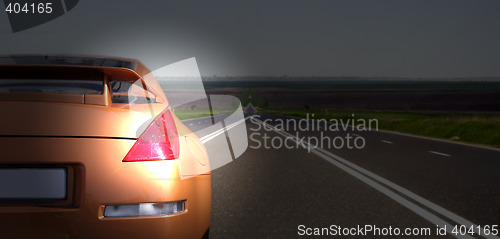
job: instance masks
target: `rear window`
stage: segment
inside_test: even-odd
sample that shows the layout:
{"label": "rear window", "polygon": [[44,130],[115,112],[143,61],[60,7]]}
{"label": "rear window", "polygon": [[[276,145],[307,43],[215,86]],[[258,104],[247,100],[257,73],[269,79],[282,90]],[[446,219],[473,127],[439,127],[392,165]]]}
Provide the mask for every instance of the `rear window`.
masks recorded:
{"label": "rear window", "polygon": [[0,66],[0,93],[46,93],[67,94],[84,95],[103,94],[104,85],[104,77],[102,73],[98,71],[90,69],[78,69],[63,67],[36,67],[8,66]]}
{"label": "rear window", "polygon": [[[100,101],[96,97],[100,95],[106,95],[104,91],[105,78],[109,81],[109,85],[111,96],[111,103],[132,104],[143,104],[156,103],[156,95],[148,89],[148,87],[134,74],[130,74],[126,71],[112,70],[108,72],[102,72],[101,69],[65,67],[61,66],[4,66],[0,65],[0,100],[50,101],[74,103],[99,104],[95,102],[100,102],[107,105],[105,97]],[[86,97],[77,97],[82,95]]]}
{"label": "rear window", "polygon": [[53,80],[55,79],[0,79],[0,93],[45,93],[68,94],[77,94],[81,95],[96,94],[103,94],[103,81],[99,80],[61,79]]}

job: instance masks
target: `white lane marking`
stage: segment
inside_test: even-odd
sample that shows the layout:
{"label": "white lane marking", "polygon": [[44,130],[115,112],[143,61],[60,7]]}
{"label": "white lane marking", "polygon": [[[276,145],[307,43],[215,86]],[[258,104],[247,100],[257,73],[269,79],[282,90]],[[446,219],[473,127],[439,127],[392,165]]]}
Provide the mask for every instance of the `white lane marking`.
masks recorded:
{"label": "white lane marking", "polygon": [[211,133],[204,136],[200,138],[201,142],[204,144],[209,141],[216,137],[225,132],[225,130],[228,130],[246,121],[246,119],[250,118],[251,117],[247,117],[233,123],[225,127]]}
{"label": "white lane marking", "polygon": [[[221,134],[224,130],[224,128],[220,128],[222,129],[219,129],[202,137],[200,137],[200,140],[203,141],[208,138],[211,138],[216,137],[216,136]],[[234,124],[239,122],[240,121],[236,122],[228,126],[225,127],[227,128],[233,126]]]}
{"label": "white lane marking", "polygon": [[201,138],[200,139],[203,144],[211,140],[216,137],[225,132],[225,130],[228,130],[234,127],[235,127],[246,120],[247,119],[242,119],[232,124],[227,126],[224,128],[220,129],[205,136]]}
{"label": "white lane marking", "polygon": [[[468,228],[473,227],[475,234],[479,234],[476,224],[473,223],[460,216],[437,205],[398,185],[367,170],[340,157],[321,148],[315,148],[311,147],[311,152],[315,154],[353,176],[359,179],[412,211],[431,222],[442,227],[446,225],[447,231],[453,236],[460,238],[474,238],[468,235],[456,235],[452,233],[453,227],[447,222],[436,216],[427,210],[419,206],[400,196],[387,188],[388,187],[414,200],[451,220],[460,225],[466,225]],[[253,120],[258,123],[273,130],[277,133],[281,135],[294,140],[297,142],[302,144],[304,148],[310,147],[308,144],[288,133],[277,129],[273,126],[254,118]],[[489,238],[494,238],[499,239],[499,237],[492,235],[482,237]],[[387,187],[381,185],[386,184]]]}
{"label": "white lane marking", "polygon": [[193,123],[189,124],[191,126],[194,124],[191,124]]}
{"label": "white lane marking", "polygon": [[500,148],[495,148],[491,146],[475,144],[471,143],[453,141],[444,139],[433,138],[424,136],[413,135],[411,134],[398,132],[380,129],[377,131],[384,133],[393,134],[403,136],[416,138],[441,142],[452,144],[461,145],[465,146],[478,148],[483,149],[498,151],[500,151]]}
{"label": "white lane marking", "polygon": [[385,140],[381,140],[381,142],[389,144],[393,144],[393,142]]}
{"label": "white lane marking", "polygon": [[[185,123],[188,122],[197,120],[201,120],[207,118],[212,118],[212,116],[206,116],[205,117],[195,118],[188,119],[182,120],[181,121]],[[217,117],[215,116],[213,116],[213,117]]]}
{"label": "white lane marking", "polygon": [[449,157],[452,155],[447,154],[434,151],[429,151],[427,152],[431,153],[443,156]]}

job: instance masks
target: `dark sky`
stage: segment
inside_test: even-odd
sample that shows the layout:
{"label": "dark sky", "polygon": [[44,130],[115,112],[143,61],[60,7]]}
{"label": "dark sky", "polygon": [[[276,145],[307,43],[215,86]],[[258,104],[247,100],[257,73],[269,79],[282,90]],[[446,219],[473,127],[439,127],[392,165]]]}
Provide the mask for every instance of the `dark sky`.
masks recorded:
{"label": "dark sky", "polygon": [[11,32],[5,12],[0,14],[0,54],[31,53],[54,54],[54,53],[103,55],[129,57],[140,59],[153,69],[187,58],[196,57],[202,75],[273,75],[368,76],[439,77],[500,77],[500,0],[475,0],[409,1],[405,0],[383,1],[368,0],[328,1],[233,1],[168,1],[80,0],[79,4],[65,15],[38,27],[16,33]]}

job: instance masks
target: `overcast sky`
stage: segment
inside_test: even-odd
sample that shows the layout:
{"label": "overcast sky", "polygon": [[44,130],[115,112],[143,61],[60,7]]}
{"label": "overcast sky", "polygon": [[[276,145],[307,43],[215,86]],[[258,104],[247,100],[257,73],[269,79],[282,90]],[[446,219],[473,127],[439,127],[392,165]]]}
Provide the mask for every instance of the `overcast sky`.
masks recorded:
{"label": "overcast sky", "polygon": [[371,0],[321,1],[262,1],[258,0],[243,2],[231,0],[201,1],[152,1],[96,0],[80,0],[79,4],[65,15],[38,27],[16,33],[11,32],[7,16],[3,10],[0,16],[0,54],[38,53],[45,54],[87,54],[116,56],[137,58],[153,69],[191,57],[196,57],[202,75],[269,75],[368,76],[438,77],[468,77],[481,76],[500,77],[500,0],[471,0],[467,1],[455,0],[442,1],[408,0],[380,1]]}

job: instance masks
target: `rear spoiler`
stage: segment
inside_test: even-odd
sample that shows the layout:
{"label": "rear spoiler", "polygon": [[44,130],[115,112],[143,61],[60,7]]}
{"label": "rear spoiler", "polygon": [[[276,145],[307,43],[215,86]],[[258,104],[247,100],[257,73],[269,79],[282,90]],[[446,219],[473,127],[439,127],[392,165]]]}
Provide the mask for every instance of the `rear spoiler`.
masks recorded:
{"label": "rear spoiler", "polygon": [[145,89],[148,88],[140,75],[136,72],[128,68],[106,67],[78,66],[24,65],[0,65],[0,79],[38,79],[42,78],[54,80],[75,79],[75,77],[79,79],[100,79],[103,83],[102,94],[68,94],[46,93],[0,92],[0,101],[30,101],[59,102],[85,104],[95,105],[108,106],[112,103],[112,94],[110,86],[110,81],[118,81],[135,82],[140,79]]}

